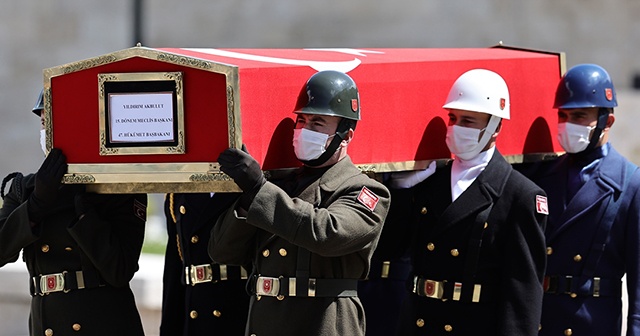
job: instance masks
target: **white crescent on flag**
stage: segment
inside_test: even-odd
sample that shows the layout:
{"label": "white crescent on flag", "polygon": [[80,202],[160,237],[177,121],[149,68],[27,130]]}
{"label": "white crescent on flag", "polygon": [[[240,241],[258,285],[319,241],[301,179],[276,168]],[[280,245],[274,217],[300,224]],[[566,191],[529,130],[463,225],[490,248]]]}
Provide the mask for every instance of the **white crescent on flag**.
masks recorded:
{"label": "white crescent on flag", "polygon": [[[226,57],[242,59],[270,63],[308,66],[317,71],[331,70],[340,71],[346,73],[356,68],[361,62],[361,61],[358,57],[348,61],[325,61],[303,60],[264,56],[236,52],[218,49],[208,48],[181,48],[184,50]],[[367,57],[365,53],[382,53],[380,52],[356,49],[338,48],[336,49],[308,49],[306,50],[325,51],[336,52]]]}

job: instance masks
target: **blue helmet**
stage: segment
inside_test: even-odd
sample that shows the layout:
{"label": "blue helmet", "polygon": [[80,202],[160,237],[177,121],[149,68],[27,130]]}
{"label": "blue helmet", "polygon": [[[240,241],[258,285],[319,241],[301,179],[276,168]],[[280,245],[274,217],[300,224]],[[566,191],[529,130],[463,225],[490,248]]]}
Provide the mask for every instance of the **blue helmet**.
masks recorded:
{"label": "blue helmet", "polygon": [[43,93],[44,95],[44,90],[40,90],[42,91],[40,92],[36,102],[32,110],[32,112],[38,116],[40,116],[44,108],[44,98]]}
{"label": "blue helmet", "polygon": [[569,69],[559,82],[556,92],[554,108],[561,108],[565,109],[597,107],[608,108],[612,108],[617,106],[616,93],[611,78],[604,68],[594,64],[579,64]]}

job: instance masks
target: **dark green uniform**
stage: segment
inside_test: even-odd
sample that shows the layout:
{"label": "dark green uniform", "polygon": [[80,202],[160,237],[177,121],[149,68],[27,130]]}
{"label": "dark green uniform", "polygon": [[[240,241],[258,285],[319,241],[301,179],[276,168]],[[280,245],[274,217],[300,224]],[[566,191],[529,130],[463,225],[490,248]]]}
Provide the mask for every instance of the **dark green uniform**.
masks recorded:
{"label": "dark green uniform", "polygon": [[137,269],[143,241],[147,199],[145,195],[107,195],[87,194],[95,208],[78,220],[74,206],[75,186],[62,186],[55,206],[39,225],[34,225],[28,218],[26,201],[34,188],[34,174],[22,178],[20,174],[13,182],[0,211],[0,266],[16,261],[21,250],[28,269],[32,299],[31,304],[30,335],[143,335],[143,328],[129,283]]}
{"label": "dark green uniform", "polygon": [[364,279],[368,274],[371,257],[378,241],[390,202],[389,193],[385,186],[361,173],[347,157],[329,168],[301,168],[282,179],[264,184],[253,200],[245,218],[238,218],[233,207],[221,218],[213,229],[208,252],[216,262],[241,265],[251,261],[254,266],[249,286],[250,291],[259,293],[251,298],[246,335],[364,335],[365,327],[364,310],[357,296],[356,286],[358,279]]}

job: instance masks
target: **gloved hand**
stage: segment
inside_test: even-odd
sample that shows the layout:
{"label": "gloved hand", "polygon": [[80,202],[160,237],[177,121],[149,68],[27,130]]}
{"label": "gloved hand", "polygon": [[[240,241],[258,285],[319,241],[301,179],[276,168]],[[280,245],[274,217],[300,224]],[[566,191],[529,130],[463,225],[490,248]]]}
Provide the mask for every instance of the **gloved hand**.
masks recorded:
{"label": "gloved hand", "polygon": [[220,165],[220,169],[226,174],[230,176],[239,187],[246,193],[254,193],[266,183],[266,179],[257,161],[249,155],[244,144],[243,143],[241,151],[235,148],[229,148],[221,153],[217,160]]}
{"label": "gloved hand", "polygon": [[58,196],[58,192],[61,184],[62,178],[66,172],[68,167],[65,156],[60,149],[53,148],[48,155],[37,172],[35,178],[35,188],[28,200],[28,212],[30,220],[36,223],[40,223],[46,214],[55,204]]}
{"label": "gloved hand", "polygon": [[429,165],[426,169],[422,170],[410,171],[397,172],[391,173],[391,176],[389,180],[389,187],[395,189],[403,189],[410,188],[418,184],[423,181],[429,177],[435,172],[436,168],[436,162],[434,159]]}

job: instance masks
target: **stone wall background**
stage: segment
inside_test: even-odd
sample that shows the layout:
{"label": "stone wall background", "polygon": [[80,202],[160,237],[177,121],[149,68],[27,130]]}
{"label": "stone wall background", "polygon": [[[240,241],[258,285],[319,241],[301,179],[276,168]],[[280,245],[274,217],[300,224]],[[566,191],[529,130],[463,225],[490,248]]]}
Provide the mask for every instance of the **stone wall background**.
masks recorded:
{"label": "stone wall background", "polygon": [[[142,0],[142,44],[151,47],[284,48],[337,47],[363,48],[380,47],[488,47],[502,41],[507,45],[536,49],[566,52],[568,66],[586,62],[602,64],[610,73],[618,90],[630,87],[635,73],[640,73],[640,2],[631,0],[535,1],[513,0],[401,0],[391,1],[345,0],[305,1],[281,0],[188,0],[177,2],[166,0]],[[133,35],[134,0],[20,0],[0,3],[0,162],[0,176],[15,170],[30,171],[36,170],[42,158],[39,146],[39,122],[29,112],[42,85],[42,69],[77,61],[131,47],[137,42]]]}

